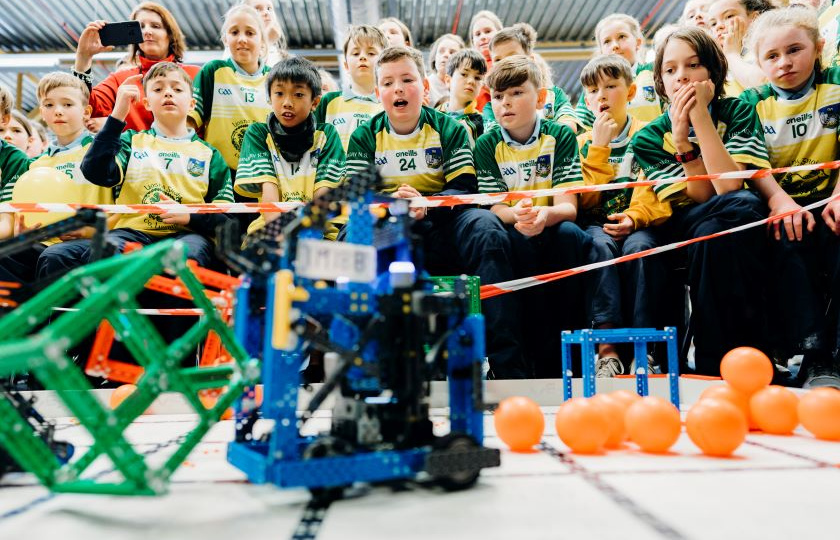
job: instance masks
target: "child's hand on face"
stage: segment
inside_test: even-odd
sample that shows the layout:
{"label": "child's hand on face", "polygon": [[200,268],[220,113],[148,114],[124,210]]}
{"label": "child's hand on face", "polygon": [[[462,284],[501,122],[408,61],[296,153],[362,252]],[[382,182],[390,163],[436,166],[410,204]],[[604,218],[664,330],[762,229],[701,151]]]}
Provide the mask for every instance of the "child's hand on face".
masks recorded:
{"label": "child's hand on face", "polygon": [[738,18],[733,18],[726,21],[726,29],[724,33],[722,47],[724,54],[735,54],[740,55],[743,48],[743,42],[745,31],[744,23]]}
{"label": "child's hand on face", "polygon": [[[414,187],[408,184],[403,184],[390,196],[397,198],[407,198],[422,197],[422,194]],[[412,217],[417,220],[420,220],[426,217],[428,207],[422,207],[420,208],[410,208],[409,212]]]}
{"label": "child's hand on face", "polygon": [[124,121],[128,114],[134,102],[139,101],[141,97],[141,92],[136,83],[142,81],[142,75],[138,74],[129,77],[119,86],[112,111],[111,116],[120,121]]}
{"label": "child's hand on face", "polygon": [[630,217],[623,213],[618,213],[607,216],[607,219],[616,223],[606,223],[603,228],[604,232],[616,239],[622,239],[634,232],[635,225]]}
{"label": "child's hand on face", "polygon": [[677,147],[677,152],[686,152],[691,150],[691,144],[688,140],[689,133],[691,125],[689,114],[696,103],[695,87],[692,85],[687,85],[679,89],[675,95],[670,108],[670,113],[672,125],[672,134],[674,143]]}
{"label": "child's hand on face", "polygon": [[[189,224],[190,220],[190,214],[186,213],[178,213],[166,212],[159,215],[164,223],[168,224],[185,226]],[[165,195],[161,194],[161,199],[157,204],[165,205],[166,204],[176,204],[176,202]]]}
{"label": "child's hand on face", "polygon": [[705,81],[692,83],[695,89],[696,103],[697,104],[696,111],[701,112],[706,110],[714,98],[714,94],[715,88],[714,84],[710,79]]}
{"label": "child's hand on face", "polygon": [[592,126],[592,144],[595,146],[605,147],[619,135],[620,128],[610,112],[606,111],[598,115]]}

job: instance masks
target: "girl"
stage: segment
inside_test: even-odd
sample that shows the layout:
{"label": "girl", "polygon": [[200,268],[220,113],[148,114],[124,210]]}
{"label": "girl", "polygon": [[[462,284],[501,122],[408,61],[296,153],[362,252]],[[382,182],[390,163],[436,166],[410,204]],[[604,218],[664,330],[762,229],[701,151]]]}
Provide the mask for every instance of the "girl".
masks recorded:
{"label": "girl", "polygon": [[[632,151],[645,176],[651,180],[769,167],[762,129],[754,108],[736,98],[722,97],[728,62],[715,42],[704,30],[690,27],[676,30],[666,38],[655,56],[654,77],[657,93],[670,103],[668,111],[640,130],[632,140]],[[762,300],[764,296],[763,232],[757,227],[709,241],[693,244],[687,248],[690,295],[692,301],[696,372],[717,375],[722,355],[737,345],[763,346],[767,337]],[[671,203],[672,215],[660,228],[664,243],[703,236],[764,218],[763,202],[751,192],[742,189],[742,180],[721,178],[713,181],[680,182],[654,187],[658,200]],[[771,177],[752,182],[766,200],[772,215],[799,209]],[[786,226],[793,221],[788,216]]]}
{"label": "girl", "polygon": [[263,61],[268,48],[268,44],[262,20],[254,8],[244,5],[238,5],[229,9],[224,18],[221,33],[222,42],[231,54],[231,59],[211,61],[204,66],[194,79],[193,96],[195,100],[195,108],[190,114],[189,118],[196,129],[203,131],[204,139],[220,151],[230,169],[234,172],[238,167],[240,149],[245,132],[250,124],[257,121],[264,121],[270,111],[264,82],[270,69]]}
{"label": "girl", "polygon": [[[492,61],[490,49],[490,43],[494,35],[503,28],[503,23],[495,13],[487,10],[482,10],[475,14],[471,20],[469,28],[469,34],[472,46],[475,49],[484,56],[488,71],[492,68]],[[489,90],[486,86],[483,86],[476,100],[476,109],[482,112],[486,104],[490,102],[491,98]]]}
{"label": "girl", "polygon": [[[184,36],[171,13],[165,7],[153,2],[143,2],[135,8],[129,19],[140,22],[144,39],[142,43],[129,46],[129,68],[111,73],[103,82],[92,88],[90,102],[93,110],[92,117],[108,117],[113,109],[118,87],[128,78],[138,74],[145,75],[152,66],[162,61],[179,63],[192,79],[199,72],[199,66],[181,64],[186,47]],[[71,72],[91,87],[92,83],[90,72],[93,56],[101,52],[110,52],[114,47],[101,45],[99,31],[107,22],[102,19],[89,23],[79,38],[74,68]],[[151,114],[143,104],[142,82],[138,80],[136,84],[140,90],[140,99],[135,101],[126,120],[126,129],[140,131],[150,129],[153,119]]]}
{"label": "girl", "polygon": [[754,63],[754,58],[744,54],[744,37],[753,20],[760,14],[774,8],[768,0],[717,0],[710,5],[708,13],[708,19],[710,30],[721,47],[729,64],[729,73],[724,91],[727,96],[738,97],[744,89],[760,85],[766,82],[763,72]]}
{"label": "girl", "polygon": [[462,38],[455,34],[444,34],[437,39],[431,46],[429,55],[430,61],[430,72],[432,74],[428,77],[430,97],[429,101],[432,106],[437,106],[439,102],[449,96],[449,86],[446,79],[447,75],[447,63],[450,56],[465,48],[466,46]]}
{"label": "girl", "polygon": [[270,67],[282,60],[289,57],[287,41],[286,37],[277,18],[273,0],[242,0],[242,4],[247,5],[254,8],[260,16],[266,33],[266,37],[268,45],[268,49],[265,60],[266,65]]}
{"label": "girl", "polygon": [[[545,105],[541,112],[543,117],[548,120],[553,120],[570,126],[575,133],[578,129],[577,118],[566,93],[560,88],[553,84],[548,66],[539,55],[533,54],[533,48],[536,43],[537,31],[527,23],[517,23],[512,27],[504,29],[495,34],[489,45],[494,63],[514,55],[523,55],[531,57],[541,69],[543,76],[542,84],[547,90]],[[482,112],[485,133],[489,131],[496,123],[492,107],[485,107]]]}
{"label": "girl", "polygon": [[[772,167],[782,167],[836,160],[840,146],[837,137],[837,129],[840,122],[840,68],[820,69],[820,56],[824,41],[820,36],[816,12],[808,8],[796,7],[767,12],[757,18],[750,30],[749,43],[758,65],[770,82],[766,85],[746,91],[741,98],[755,108],[762,124]],[[830,306],[835,317],[840,270],[838,266],[838,244],[840,201],[833,201],[826,206],[820,219],[814,221],[809,213],[805,214],[807,226],[798,226],[790,236],[777,230],[771,248],[773,264],[773,292],[779,303],[778,327],[772,335],[780,337],[780,356],[786,358],[798,354],[804,355],[800,372],[804,374],[804,386],[840,386],[836,357],[832,357],[838,346],[838,330],[827,323],[826,308]],[[836,171],[817,170],[804,173],[788,173],[779,178],[779,185],[798,203],[804,205],[838,194]],[[825,274],[829,277],[827,290],[822,286]]]}
{"label": "girl", "polygon": [[413,41],[411,33],[408,27],[400,20],[394,17],[388,17],[382,19],[377,23],[377,27],[382,31],[389,43],[389,46],[399,46],[413,48]]}
{"label": "girl", "polygon": [[696,27],[706,30],[710,29],[707,22],[708,9],[713,0],[689,0],[685,5],[680,21],[680,25]]}
{"label": "girl", "polygon": [[[624,14],[613,14],[601,20],[596,26],[594,34],[598,49],[598,54],[616,54],[625,58],[632,66],[637,92],[628,106],[628,114],[643,122],[650,122],[661,114],[662,106],[654,88],[653,80],[652,65],[643,63],[644,55],[642,51],[643,37],[639,23],[635,18]],[[589,130],[596,118],[586,105],[584,93],[582,92],[575,112],[580,123]]]}
{"label": "girl", "polygon": [[16,109],[12,109],[9,121],[4,125],[0,125],[0,137],[8,143],[16,147],[26,154],[30,147],[34,142],[34,138],[32,128],[29,121],[25,115]]}

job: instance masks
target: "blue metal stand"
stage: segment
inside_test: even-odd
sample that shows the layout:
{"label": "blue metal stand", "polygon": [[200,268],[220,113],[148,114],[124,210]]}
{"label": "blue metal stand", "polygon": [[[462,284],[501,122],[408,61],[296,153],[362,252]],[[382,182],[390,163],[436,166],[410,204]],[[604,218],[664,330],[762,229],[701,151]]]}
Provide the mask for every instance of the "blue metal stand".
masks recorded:
{"label": "blue metal stand", "polygon": [[561,334],[564,401],[572,398],[572,372],[571,361],[572,347],[578,344],[581,348],[581,357],[584,397],[591,397],[596,393],[595,376],[595,366],[597,359],[597,345],[601,343],[633,343],[636,361],[636,385],[639,395],[648,396],[647,352],[649,343],[663,342],[667,345],[668,365],[668,376],[671,402],[678,408],[680,404],[679,393],[679,372],[676,328],[666,327],[662,330],[647,328],[606,329],[599,330],[587,329],[576,331],[565,331]]}

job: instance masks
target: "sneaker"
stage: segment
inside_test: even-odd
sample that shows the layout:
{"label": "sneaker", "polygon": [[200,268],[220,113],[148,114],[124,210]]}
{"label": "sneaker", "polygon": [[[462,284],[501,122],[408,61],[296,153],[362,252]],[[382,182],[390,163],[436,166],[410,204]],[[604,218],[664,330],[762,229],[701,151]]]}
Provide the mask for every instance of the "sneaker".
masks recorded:
{"label": "sneaker", "polygon": [[[647,358],[647,374],[661,374],[662,372],[660,368],[656,363],[652,355],[648,353]],[[631,371],[634,375],[636,372],[636,362],[635,357],[631,363]]]}
{"label": "sneaker", "polygon": [[624,368],[619,358],[614,356],[608,356],[604,357],[598,357],[595,364],[596,378],[611,378],[617,375],[624,374]]}
{"label": "sneaker", "polygon": [[815,351],[804,354],[799,375],[804,381],[802,385],[802,389],[807,389],[819,387],[832,387],[840,389],[840,376],[835,363],[830,355],[822,352]]}

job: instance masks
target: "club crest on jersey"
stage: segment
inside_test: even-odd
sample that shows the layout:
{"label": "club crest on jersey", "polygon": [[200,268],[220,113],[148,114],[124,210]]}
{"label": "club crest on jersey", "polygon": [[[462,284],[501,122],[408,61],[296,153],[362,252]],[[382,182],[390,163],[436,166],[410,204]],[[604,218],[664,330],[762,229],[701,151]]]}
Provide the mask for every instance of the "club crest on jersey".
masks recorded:
{"label": "club crest on jersey", "polygon": [[234,124],[233,130],[231,132],[231,144],[236,151],[240,153],[244,137],[246,132],[251,122],[244,120]]}
{"label": "club crest on jersey", "polygon": [[537,158],[535,172],[537,176],[543,177],[547,177],[550,175],[551,163],[551,156],[547,155],[542,155]]}
{"label": "club crest on jersey", "polygon": [[310,160],[312,167],[317,166],[321,151],[321,150],[320,146],[319,148],[315,148],[310,154]]}
{"label": "club crest on jersey", "polygon": [[195,177],[199,177],[203,175],[206,163],[206,161],[200,160],[194,158],[190,158],[187,165],[187,171],[191,176]]}
{"label": "club crest on jersey", "polygon": [[[165,199],[171,200],[177,203],[181,203],[181,197],[179,193],[166,186],[157,183],[146,186],[146,191],[141,200],[141,204],[156,204]],[[148,214],[145,218],[146,225],[157,226],[154,224],[163,224],[163,221],[159,214]]]}
{"label": "club crest on jersey", "polygon": [[546,102],[543,109],[544,111],[544,115],[545,119],[553,119],[555,111],[554,110],[554,104],[551,102]]}
{"label": "club crest on jersey", "polygon": [[830,129],[836,129],[840,123],[840,104],[834,104],[819,109],[818,112],[820,121],[823,127]]}
{"label": "club crest on jersey", "polygon": [[644,86],[642,89],[644,99],[650,102],[655,102],[656,98],[655,90],[653,86]]}
{"label": "club crest on jersey", "polygon": [[429,148],[425,150],[425,160],[428,167],[434,169],[440,168],[442,164],[442,148]]}

